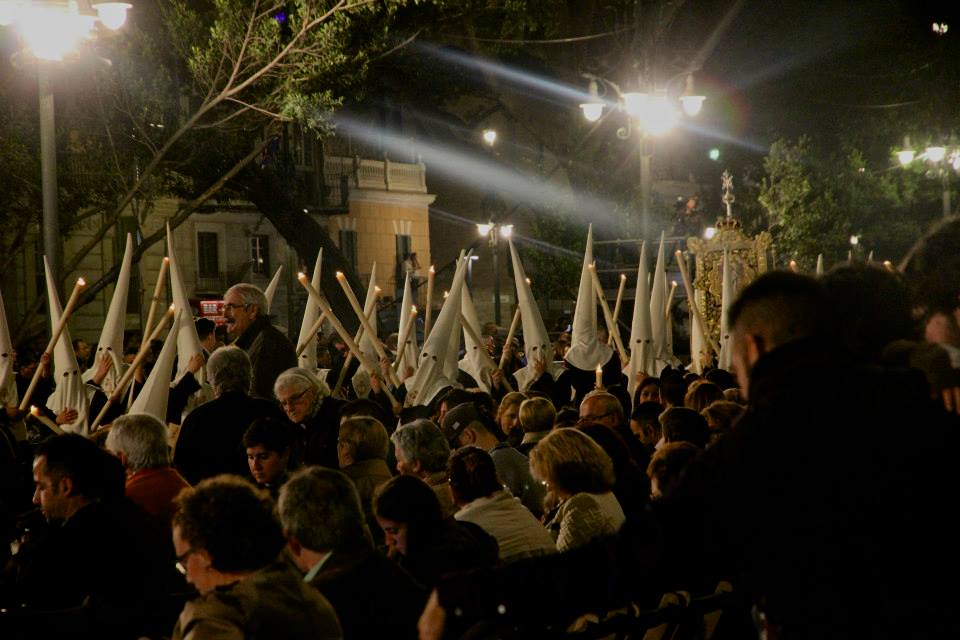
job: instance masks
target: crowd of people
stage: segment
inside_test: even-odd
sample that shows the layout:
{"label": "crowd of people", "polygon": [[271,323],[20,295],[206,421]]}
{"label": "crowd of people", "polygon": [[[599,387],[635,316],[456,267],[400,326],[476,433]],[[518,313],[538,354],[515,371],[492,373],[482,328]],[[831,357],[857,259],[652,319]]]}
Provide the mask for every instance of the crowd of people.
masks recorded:
{"label": "crowd of people", "polygon": [[[389,379],[373,371],[369,396],[355,397],[343,357],[322,372],[300,368],[291,342],[270,323],[262,291],[240,284],[226,292],[224,315],[231,345],[207,344],[204,367],[213,398],[164,423],[147,414],[120,415],[90,437],[44,432],[31,423],[28,437],[20,436],[15,412],[0,429],[0,519],[5,539],[0,587],[0,637],[13,638],[342,638],[539,637],[589,612],[598,615],[630,605],[653,610],[664,592],[711,593],[720,580],[731,583],[737,596],[722,617],[716,638],[955,637],[959,530],[949,506],[960,485],[953,469],[960,439],[960,282],[960,220],[949,220],[920,241],[898,272],[863,263],[841,265],[820,278],[780,270],[761,275],[742,291],[728,313],[734,348],[734,371],[708,367],[702,375],[672,366],[628,381],[618,359],[595,375],[568,364],[556,378],[543,366],[524,389],[510,373],[524,364],[521,350],[507,355],[488,392],[466,377],[425,404],[398,409],[388,400]],[[570,336],[560,335],[554,348],[561,359]]]}

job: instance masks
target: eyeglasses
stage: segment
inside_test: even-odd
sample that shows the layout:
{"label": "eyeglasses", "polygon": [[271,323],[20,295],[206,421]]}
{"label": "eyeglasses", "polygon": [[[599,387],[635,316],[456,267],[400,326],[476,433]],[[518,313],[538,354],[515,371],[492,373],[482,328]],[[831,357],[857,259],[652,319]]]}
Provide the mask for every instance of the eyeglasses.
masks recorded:
{"label": "eyeglasses", "polygon": [[189,556],[196,551],[191,548],[175,558],[175,566],[178,571],[183,575],[187,575],[187,569],[185,563]]}
{"label": "eyeglasses", "polygon": [[310,389],[309,387],[299,393],[287,399],[279,399],[280,406],[285,408],[292,407],[298,403]]}
{"label": "eyeglasses", "polygon": [[237,309],[245,309],[252,304],[245,304],[237,305],[230,303],[225,303],[222,307],[223,311],[233,311]]}

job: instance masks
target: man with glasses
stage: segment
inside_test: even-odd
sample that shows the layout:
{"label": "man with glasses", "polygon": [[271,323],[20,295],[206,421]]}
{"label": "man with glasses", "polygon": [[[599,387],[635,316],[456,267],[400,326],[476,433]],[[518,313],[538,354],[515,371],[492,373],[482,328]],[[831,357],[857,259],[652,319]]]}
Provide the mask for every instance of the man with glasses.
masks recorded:
{"label": "man with glasses", "polygon": [[295,350],[292,344],[284,334],[272,326],[265,296],[259,288],[249,283],[239,283],[228,289],[224,296],[223,314],[226,321],[228,334],[233,340],[233,345],[243,349],[249,357],[252,365],[253,379],[252,396],[273,400],[273,384],[281,372],[297,365],[297,360]]}

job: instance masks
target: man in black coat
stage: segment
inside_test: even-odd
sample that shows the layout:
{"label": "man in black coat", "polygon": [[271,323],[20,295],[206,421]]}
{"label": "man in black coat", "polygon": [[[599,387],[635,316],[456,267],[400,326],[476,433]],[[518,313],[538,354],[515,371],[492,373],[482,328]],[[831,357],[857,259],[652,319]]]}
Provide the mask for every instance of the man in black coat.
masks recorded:
{"label": "man in black coat", "polygon": [[234,339],[233,345],[243,349],[249,357],[252,365],[253,377],[252,396],[273,400],[273,385],[279,375],[288,368],[298,366],[295,350],[290,340],[270,323],[267,301],[262,291],[254,285],[246,283],[240,283],[231,287],[224,295],[224,304],[223,311],[229,335]]}
{"label": "man in black coat", "polygon": [[36,490],[33,497],[49,526],[32,532],[7,567],[0,583],[0,605],[6,614],[0,617],[0,638],[86,637],[115,638],[156,637],[168,631],[177,614],[168,607],[167,596],[177,585],[168,533],[152,523],[145,513],[124,497],[124,471],[119,459],[98,448],[93,442],[73,433],[53,437],[38,447],[33,467]]}
{"label": "man in black coat", "polygon": [[412,639],[417,637],[417,619],[426,599],[426,592],[402,569],[373,548],[357,492],[351,480],[341,472],[319,467],[309,467],[294,475],[281,489],[278,507],[289,547],[296,562],[306,574],[305,580],[320,591],[332,604],[341,623],[345,639],[387,638]]}
{"label": "man in black coat", "polygon": [[924,379],[915,371],[880,368],[860,361],[823,339],[830,319],[823,287],[816,281],[793,273],[764,274],[745,290],[730,311],[736,371],[750,406],[734,430],[688,466],[675,493],[625,525],[617,536],[555,558],[524,561],[498,572],[448,580],[439,586],[421,620],[422,637],[431,638],[446,624],[495,616],[541,623],[549,612],[605,610],[631,600],[649,602],[656,593],[674,589],[711,589],[718,579],[730,580],[755,610],[768,637],[793,638],[906,637],[957,637],[960,623],[955,617],[958,527],[948,506],[960,487],[954,470],[960,426],[931,400]]}
{"label": "man in black coat", "polygon": [[173,464],[187,481],[194,485],[203,479],[226,473],[247,477],[249,473],[245,449],[242,444],[243,435],[253,421],[264,416],[283,420],[283,414],[275,403],[248,395],[251,381],[251,363],[247,355],[242,349],[232,346],[220,348],[212,354],[207,364],[207,375],[214,393],[214,399],[198,407],[188,414],[181,427],[174,451]]}

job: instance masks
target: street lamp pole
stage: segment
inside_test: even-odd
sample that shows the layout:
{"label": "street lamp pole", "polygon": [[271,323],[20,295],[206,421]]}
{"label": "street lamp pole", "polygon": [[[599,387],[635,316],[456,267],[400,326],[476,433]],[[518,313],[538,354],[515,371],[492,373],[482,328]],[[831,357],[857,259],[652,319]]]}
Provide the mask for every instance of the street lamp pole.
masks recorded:
{"label": "street lamp pole", "polygon": [[500,273],[499,258],[499,234],[494,230],[490,236],[490,241],[492,252],[492,256],[494,275],[494,321],[499,327],[501,320]]}
{"label": "street lamp pole", "polygon": [[42,218],[44,251],[59,290],[61,262],[61,239],[58,209],[58,198],[54,95],[50,78],[48,65],[43,61],[38,61],[39,108],[40,116],[40,141],[42,200]]}

